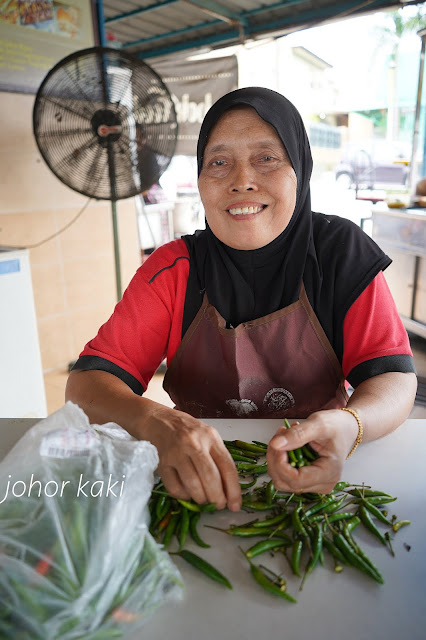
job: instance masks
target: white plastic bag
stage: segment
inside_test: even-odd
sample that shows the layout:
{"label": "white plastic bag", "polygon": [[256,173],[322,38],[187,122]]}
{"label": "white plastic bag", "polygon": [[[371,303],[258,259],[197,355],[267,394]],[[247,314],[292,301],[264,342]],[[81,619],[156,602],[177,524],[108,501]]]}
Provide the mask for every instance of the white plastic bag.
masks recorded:
{"label": "white plastic bag", "polygon": [[13,638],[17,640],[101,640],[120,637],[141,624],[152,611],[165,602],[182,596],[183,583],[180,574],[168,555],[153,539],[149,532],[149,513],[147,505],[151,494],[158,457],[156,448],[148,442],[135,440],[117,425],[91,426],[85,414],[75,405],[69,402],[61,409],[36,425],[18,442],[0,465],[0,638]]}

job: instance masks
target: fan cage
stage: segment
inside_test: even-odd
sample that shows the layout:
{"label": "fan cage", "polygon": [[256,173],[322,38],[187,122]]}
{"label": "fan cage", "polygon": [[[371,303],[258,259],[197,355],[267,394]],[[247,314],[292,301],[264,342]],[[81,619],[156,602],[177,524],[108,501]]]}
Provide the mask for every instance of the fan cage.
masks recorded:
{"label": "fan cage", "polygon": [[115,49],[96,47],[76,52],[66,57],[51,69],[39,87],[33,108],[33,126],[36,142],[43,158],[54,174],[65,184],[77,192],[96,199],[117,200],[137,195],[146,191],[157,182],[170,163],[176,147],[178,125],[174,103],[166,86],[156,72],[139,58]]}

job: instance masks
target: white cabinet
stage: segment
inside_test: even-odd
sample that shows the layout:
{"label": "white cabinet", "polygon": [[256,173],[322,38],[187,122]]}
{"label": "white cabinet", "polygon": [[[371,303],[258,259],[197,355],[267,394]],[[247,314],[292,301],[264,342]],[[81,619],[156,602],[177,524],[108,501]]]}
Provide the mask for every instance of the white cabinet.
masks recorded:
{"label": "white cabinet", "polygon": [[27,250],[4,250],[0,249],[0,418],[46,417],[47,413],[46,400],[33,293],[29,256]]}

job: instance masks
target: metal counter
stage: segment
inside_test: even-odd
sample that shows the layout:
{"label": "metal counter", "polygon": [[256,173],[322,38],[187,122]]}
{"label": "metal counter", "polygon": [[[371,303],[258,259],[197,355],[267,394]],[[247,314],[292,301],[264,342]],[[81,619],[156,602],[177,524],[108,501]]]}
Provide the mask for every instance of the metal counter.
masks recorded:
{"label": "metal counter", "polygon": [[[203,515],[199,528],[201,536],[211,545],[211,549],[202,550],[190,541],[189,548],[206,559],[228,577],[233,585],[232,591],[210,580],[174,555],[185,582],[184,600],[163,606],[145,624],[143,628],[126,636],[126,640],[150,639],[253,640],[259,638],[270,638],[288,640],[338,640],[390,640],[397,639],[424,640],[426,625],[426,555],[425,551],[426,511],[426,475],[423,452],[426,447],[426,420],[407,420],[401,427],[383,439],[361,445],[354,456],[345,463],[343,479],[353,483],[365,483],[396,496],[399,500],[391,505],[390,512],[411,521],[411,525],[403,528],[394,538],[395,558],[367,531],[360,532],[362,546],[384,575],[385,585],[379,585],[348,566],[341,574],[335,573],[327,555],[324,567],[318,567],[309,578],[302,592],[298,591],[300,582],[291,572],[282,554],[268,555],[258,561],[288,578],[288,591],[298,599],[298,604],[288,603],[265,592],[251,579],[247,563],[238,549],[238,543],[245,549],[254,542],[238,540],[214,529],[204,527],[205,523],[223,528],[231,522],[244,523],[255,516],[242,511],[234,514],[226,511]],[[260,439],[267,442],[283,422],[279,420],[207,420],[226,439]],[[0,456],[5,454],[34,420],[0,420]]]}
{"label": "metal counter", "polygon": [[406,329],[426,339],[426,209],[417,208],[409,209],[389,209],[381,204],[376,204],[372,210],[372,221],[373,225],[372,236],[375,241],[389,256],[394,261],[385,272],[386,279],[396,303],[398,311]]}

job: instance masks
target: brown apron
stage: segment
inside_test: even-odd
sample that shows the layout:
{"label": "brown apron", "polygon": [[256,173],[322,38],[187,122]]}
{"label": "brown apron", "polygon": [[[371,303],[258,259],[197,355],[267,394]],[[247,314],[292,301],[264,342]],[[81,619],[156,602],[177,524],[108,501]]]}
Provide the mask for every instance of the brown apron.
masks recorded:
{"label": "brown apron", "polygon": [[299,300],[285,308],[255,320],[243,323],[234,329],[225,329],[225,321],[204,295],[203,304],[186,333],[165,375],[163,386],[177,408],[199,418],[247,418],[280,417],[305,418],[313,412],[322,409],[340,408],[346,405],[348,398],[344,384],[344,376],[339,362],[309,302],[302,283]]}

